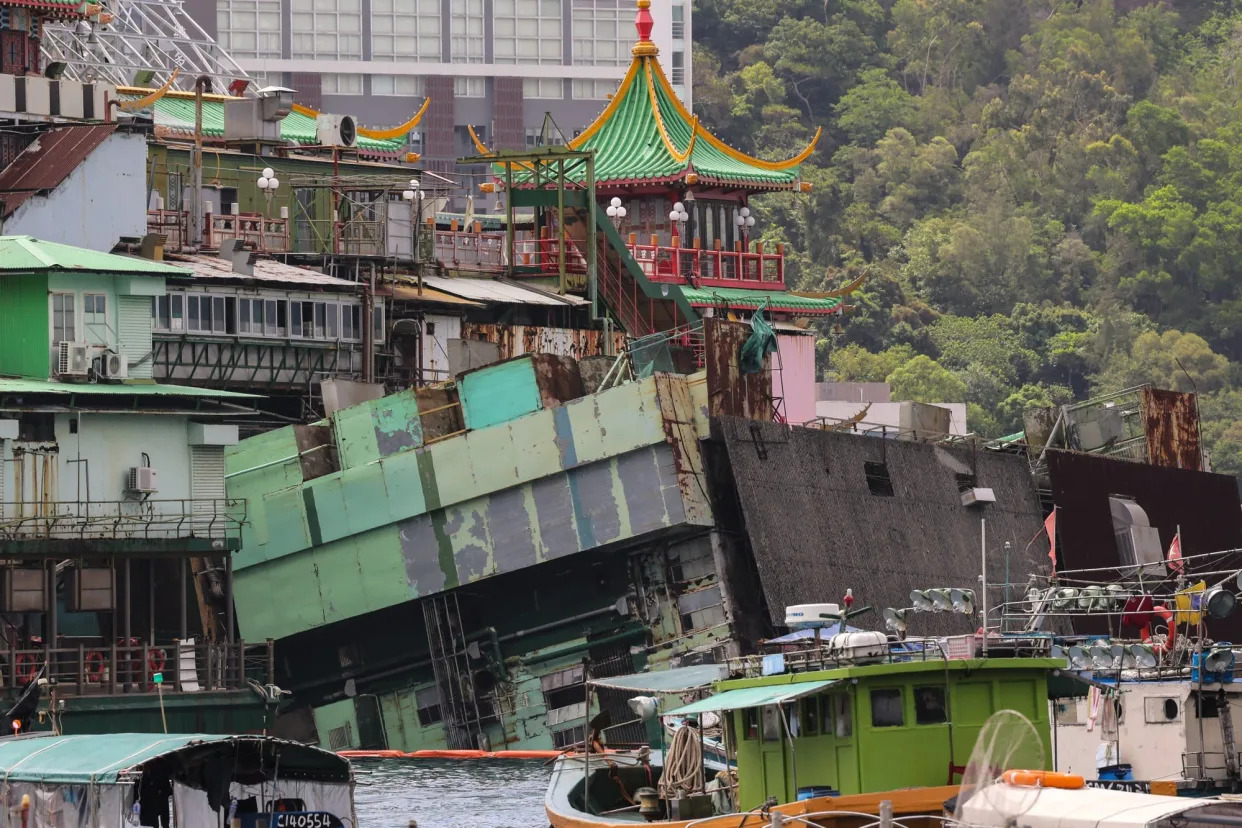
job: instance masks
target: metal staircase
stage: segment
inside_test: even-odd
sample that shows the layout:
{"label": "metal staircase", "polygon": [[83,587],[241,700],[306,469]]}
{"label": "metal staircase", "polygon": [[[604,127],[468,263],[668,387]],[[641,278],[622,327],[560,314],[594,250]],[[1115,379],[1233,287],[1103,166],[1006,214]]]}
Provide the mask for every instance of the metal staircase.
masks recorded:
{"label": "metal staircase", "polygon": [[451,592],[437,594],[424,599],[422,603],[430,655],[437,687],[439,691],[444,727],[449,749],[474,749],[479,747],[479,737],[482,732],[480,713],[469,667],[457,595]]}

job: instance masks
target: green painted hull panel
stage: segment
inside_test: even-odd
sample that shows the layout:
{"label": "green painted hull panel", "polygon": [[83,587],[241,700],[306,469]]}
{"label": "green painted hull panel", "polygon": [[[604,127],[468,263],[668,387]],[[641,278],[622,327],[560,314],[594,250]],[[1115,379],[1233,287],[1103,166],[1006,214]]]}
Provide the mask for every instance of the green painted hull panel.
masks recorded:
{"label": "green painted hull panel", "polygon": [[[66,734],[102,734],[123,732],[146,733],[207,733],[230,734],[261,733],[270,728],[274,711],[254,692],[248,689],[243,691],[206,691],[198,693],[164,694],[162,716],[159,696],[149,693],[65,698],[57,700],[60,730]],[[41,712],[41,721],[35,723],[33,730],[44,731],[53,729],[51,720]]]}

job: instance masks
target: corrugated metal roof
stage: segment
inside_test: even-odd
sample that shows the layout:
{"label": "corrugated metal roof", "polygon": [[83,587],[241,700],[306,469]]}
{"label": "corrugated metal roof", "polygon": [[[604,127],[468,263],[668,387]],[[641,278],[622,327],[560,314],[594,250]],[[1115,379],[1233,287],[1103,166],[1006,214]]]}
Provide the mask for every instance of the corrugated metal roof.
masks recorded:
{"label": "corrugated metal roof", "polygon": [[23,378],[0,378],[0,394],[32,394],[136,396],[170,396],[220,398],[242,398],[255,399],[257,395],[188,386],[147,383],[104,384],[100,383],[66,383],[57,381]]}
{"label": "corrugated metal roof", "polygon": [[189,276],[189,271],[168,264],[138,257],[105,253],[25,236],[0,236],[0,272],[27,272],[70,271],[161,276]]}
{"label": "corrugated metal roof", "polygon": [[194,279],[223,279],[281,283],[354,290],[359,287],[358,283],[328,275],[311,269],[298,267],[267,258],[258,258],[253,262],[253,274],[245,274],[234,271],[231,261],[212,255],[178,255],[167,260],[189,269]]}
{"label": "corrugated metal roof", "polygon": [[421,296],[416,285],[395,284],[392,290],[392,295],[395,299],[474,307],[483,307],[481,303],[469,300],[424,286]]}
{"label": "corrugated metal roof", "polygon": [[426,276],[423,279],[425,285],[444,292],[465,298],[489,302],[556,306],[567,305],[579,306],[589,304],[587,300],[571,295],[562,296],[530,287],[523,286],[513,282],[488,279],[454,278]]}
{"label": "corrugated metal roof", "polygon": [[115,124],[98,125],[80,125],[56,127],[40,134],[0,175],[0,211],[6,219],[23,203],[34,195],[54,189],[118,128]]}

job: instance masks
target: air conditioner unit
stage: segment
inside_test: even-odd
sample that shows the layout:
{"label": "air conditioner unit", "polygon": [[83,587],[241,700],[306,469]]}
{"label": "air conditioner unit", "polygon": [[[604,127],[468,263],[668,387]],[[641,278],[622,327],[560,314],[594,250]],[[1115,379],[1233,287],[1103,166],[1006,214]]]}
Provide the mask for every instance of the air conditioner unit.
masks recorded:
{"label": "air conditioner unit", "polygon": [[126,489],[127,492],[148,493],[157,491],[157,474],[155,469],[146,466],[130,467]]}
{"label": "air conditioner unit", "polygon": [[996,496],[992,488],[972,487],[961,492],[961,501],[963,506],[970,506],[982,503],[992,503],[996,502]]}
{"label": "air conditioner unit", "polygon": [[125,379],[128,375],[128,363],[123,353],[115,352],[106,352],[100,356],[100,373],[104,378],[111,379]]}
{"label": "air conditioner unit", "polygon": [[355,147],[357,139],[357,125],[355,119],[348,115],[331,115],[321,114],[317,117],[316,126],[317,143],[322,146]]}
{"label": "air conditioner unit", "polygon": [[59,345],[57,373],[61,376],[70,377],[84,377],[88,375],[91,364],[90,346],[86,343],[61,341]]}

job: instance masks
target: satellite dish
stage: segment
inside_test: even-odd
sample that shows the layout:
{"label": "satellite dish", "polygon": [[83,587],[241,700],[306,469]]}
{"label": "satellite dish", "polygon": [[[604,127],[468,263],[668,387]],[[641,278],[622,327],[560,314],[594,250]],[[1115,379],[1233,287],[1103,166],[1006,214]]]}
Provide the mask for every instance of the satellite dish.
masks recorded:
{"label": "satellite dish", "polygon": [[1063,588],[1057,592],[1056,597],[1053,603],[1055,609],[1062,610],[1067,609],[1078,597],[1078,590],[1074,588]]}
{"label": "satellite dish", "polygon": [[1207,654],[1203,660],[1203,668],[1205,672],[1214,673],[1222,673],[1231,672],[1236,660],[1234,653],[1230,648],[1218,647]]}
{"label": "satellite dish", "polygon": [[1124,660],[1126,653],[1124,646],[1117,644],[1110,645],[1110,654],[1114,668],[1119,668],[1124,666]]}
{"label": "satellite dish", "polygon": [[1111,648],[1107,642],[1097,641],[1090,646],[1089,650],[1092,666],[1095,670],[1108,670],[1112,668],[1113,658]]}
{"label": "satellite dish", "polygon": [[1069,661],[1072,668],[1076,670],[1081,670],[1086,669],[1090,666],[1091,658],[1086,649],[1080,646],[1071,646],[1068,650]]}
{"label": "satellite dish", "polygon": [[1136,669],[1138,666],[1137,659],[1129,649],[1125,649],[1121,657],[1121,665],[1123,669]]}
{"label": "satellite dish", "polygon": [[887,608],[882,611],[882,616],[886,626],[889,630],[899,633],[905,632],[907,628],[907,619],[906,621],[907,609]]}
{"label": "satellite dish", "polygon": [[1201,606],[1210,617],[1217,619],[1222,619],[1230,615],[1236,607],[1237,601],[1237,596],[1219,585],[1208,590],[1202,599]]}
{"label": "satellite dish", "polygon": [[1050,657],[1057,660],[1064,660],[1066,663],[1067,668],[1070,662],[1066,649],[1059,645],[1051,645],[1050,653]]}
{"label": "satellite dish", "polygon": [[950,597],[949,590],[945,589],[930,589],[927,593],[933,604],[933,611],[953,611],[953,603]]}
{"label": "satellite dish", "polygon": [[910,598],[913,608],[917,611],[933,611],[933,603],[927,592],[919,590],[913,590],[910,594]]}
{"label": "satellite dish", "polygon": [[1148,645],[1135,643],[1128,646],[1127,649],[1134,659],[1138,668],[1152,668],[1157,665],[1158,659],[1153,648]]}
{"label": "satellite dish", "polygon": [[965,589],[952,589],[950,592],[950,600],[953,611],[967,615],[973,614],[975,610],[974,601],[975,596],[973,590]]}

